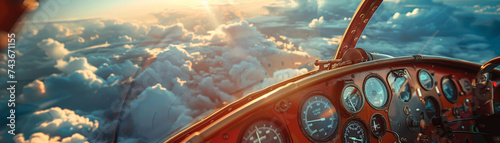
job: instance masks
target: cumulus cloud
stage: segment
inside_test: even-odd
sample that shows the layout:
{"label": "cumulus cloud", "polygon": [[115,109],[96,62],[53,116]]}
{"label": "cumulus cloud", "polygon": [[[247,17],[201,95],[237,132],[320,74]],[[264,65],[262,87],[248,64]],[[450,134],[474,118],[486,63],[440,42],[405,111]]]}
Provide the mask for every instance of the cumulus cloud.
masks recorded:
{"label": "cumulus cloud", "polygon": [[146,37],[147,35],[148,39],[159,39],[167,41],[187,41],[191,40],[192,36],[190,36],[191,32],[190,34],[184,27],[182,23],[178,23],[173,25],[168,26],[156,25],[149,27],[149,32],[148,30]]}
{"label": "cumulus cloud", "polygon": [[42,132],[47,135],[54,136],[67,137],[74,136],[75,133],[83,134],[87,134],[95,130],[99,127],[99,122],[96,120],[88,120],[90,119],[85,117],[77,114],[73,111],[68,109],[62,109],[58,107],[55,107],[48,109],[34,112],[33,114],[29,116],[27,123],[23,127],[24,134],[29,136],[34,134],[38,132]]}
{"label": "cumulus cloud", "polygon": [[324,21],[323,16],[322,16],[318,19],[314,19],[309,23],[309,27],[311,28],[315,28],[320,27],[320,26]]}
{"label": "cumulus cloud", "polygon": [[76,133],[69,137],[66,137],[61,140],[61,137],[57,136],[51,137],[41,132],[39,132],[32,134],[27,141],[24,137],[24,133],[23,135],[22,133],[15,136],[14,137],[14,141],[17,143],[34,143],[38,142],[55,143],[89,143],[85,137],[83,135]]}
{"label": "cumulus cloud", "polygon": [[[54,104],[51,106],[57,106],[65,108],[73,109],[77,109],[86,111],[98,109],[105,109],[110,107],[109,103],[119,98],[123,91],[121,91],[119,83],[123,79],[122,76],[116,75],[109,76],[106,80],[98,76],[89,70],[79,70],[67,75],[60,75],[54,74],[48,77],[44,80],[45,90],[45,94],[44,99],[39,102],[48,102]],[[24,95],[28,97],[34,95]],[[88,106],[88,104],[92,104],[94,106]]]}
{"label": "cumulus cloud", "polygon": [[45,86],[43,82],[39,80],[36,80],[23,87],[23,93],[19,98],[20,101],[26,103],[31,103],[36,102],[44,98],[45,90]]}
{"label": "cumulus cloud", "polygon": [[78,70],[88,70],[93,72],[97,70],[97,68],[93,66],[88,63],[86,58],[84,57],[70,57],[69,61],[67,61],[67,62],[61,59],[57,60],[57,63],[54,67],[65,73],[72,73]]}
{"label": "cumulus cloud", "polygon": [[105,78],[105,79],[109,77],[113,74],[115,75],[119,75],[125,78],[131,77],[135,75],[137,72],[141,70],[141,67],[132,63],[130,60],[126,60],[124,63],[118,64],[104,64],[98,68],[98,70],[94,73],[100,77]]}
{"label": "cumulus cloud", "polygon": [[161,84],[154,85],[156,86],[149,87],[145,90],[133,101],[132,101],[130,106],[131,116],[135,129],[135,133],[139,136],[148,138],[148,140],[153,141],[155,140],[176,128],[184,125],[193,119],[190,115],[190,109],[185,106],[179,98],[171,92],[165,88],[161,86]]}
{"label": "cumulus cloud", "polygon": [[45,51],[45,54],[49,57],[55,59],[60,59],[64,57],[68,54],[70,53],[64,46],[64,44],[54,40],[55,39],[49,38],[44,40],[43,40],[37,44],[38,47]]}

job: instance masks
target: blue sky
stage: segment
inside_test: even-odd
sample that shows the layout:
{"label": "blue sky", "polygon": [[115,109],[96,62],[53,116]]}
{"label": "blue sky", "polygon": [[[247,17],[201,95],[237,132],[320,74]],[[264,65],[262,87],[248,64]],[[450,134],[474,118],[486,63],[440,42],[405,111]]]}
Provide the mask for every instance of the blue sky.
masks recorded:
{"label": "blue sky", "polygon": [[[119,137],[120,142],[151,142],[159,139],[169,132],[209,113],[226,102],[233,101],[237,98],[231,95],[236,90],[262,80],[262,85],[268,85],[284,79],[267,76],[279,73],[294,75],[305,73],[307,69],[282,68],[271,74],[261,69],[274,61],[267,56],[285,53],[292,55],[328,59],[334,56],[340,39],[360,1],[340,0],[279,0],[235,1],[231,0],[141,1],[73,1],[46,8],[49,2],[41,3],[39,9],[28,14],[18,34],[17,53],[17,71],[19,84],[18,105],[18,136],[0,136],[0,142],[26,142],[41,139],[62,141],[67,140],[97,142],[108,142],[117,124],[117,113],[122,112],[123,120]],[[415,1],[391,0],[383,3],[369,23],[357,45],[369,52],[375,52],[397,56],[408,56],[416,54],[436,55],[482,63],[499,55],[500,1],[442,1],[420,0]],[[53,11],[45,22],[35,18],[37,14],[47,14],[48,9]],[[124,109],[119,109],[125,95],[130,95]],[[0,74],[5,75],[5,61],[0,61]],[[1,76],[0,81],[6,81],[6,76]],[[1,95],[8,95],[2,90]],[[1,56],[6,58],[5,51]],[[8,128],[0,128],[4,132]],[[0,110],[7,110],[2,106]]]}

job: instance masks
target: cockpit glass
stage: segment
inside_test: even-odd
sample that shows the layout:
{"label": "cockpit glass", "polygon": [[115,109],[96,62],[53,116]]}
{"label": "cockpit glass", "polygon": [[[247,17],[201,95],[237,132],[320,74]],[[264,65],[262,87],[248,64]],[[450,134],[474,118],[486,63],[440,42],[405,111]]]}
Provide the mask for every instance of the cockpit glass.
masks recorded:
{"label": "cockpit glass", "polygon": [[416,54],[441,56],[465,60],[481,64],[500,55],[500,49],[494,40],[489,38],[498,37],[498,33],[493,34],[491,30],[498,28],[498,24],[490,24],[493,22],[498,22],[500,12],[498,10],[500,2],[496,1],[469,1],[447,0],[417,1],[410,0],[406,1],[402,0],[384,0],[368,23],[356,46],[361,47],[367,51],[390,55],[396,57]]}

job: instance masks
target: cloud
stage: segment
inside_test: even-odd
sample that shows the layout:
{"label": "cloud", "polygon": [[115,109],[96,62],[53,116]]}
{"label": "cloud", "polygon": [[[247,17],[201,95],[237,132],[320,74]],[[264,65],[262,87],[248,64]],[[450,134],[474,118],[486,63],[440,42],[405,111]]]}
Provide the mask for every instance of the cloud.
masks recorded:
{"label": "cloud", "polygon": [[311,28],[315,28],[320,27],[320,26],[323,22],[324,20],[322,15],[319,19],[314,19],[310,22],[312,23],[309,23],[309,27]]}
{"label": "cloud", "polygon": [[45,51],[45,54],[49,57],[55,59],[60,59],[64,57],[68,54],[71,53],[63,46],[65,45],[51,38],[49,38],[44,40],[43,40],[37,44],[38,47]]}
{"label": "cloud", "polygon": [[[110,107],[109,103],[115,100],[121,96],[123,91],[121,89],[119,84],[123,77],[118,75],[109,76],[106,80],[98,76],[89,70],[79,70],[67,75],[60,75],[54,74],[48,77],[44,80],[45,90],[45,99],[39,102],[49,102],[53,104],[52,106],[57,106],[70,109],[77,109],[86,111],[100,109],[105,109]],[[94,106],[88,106],[88,104],[92,104]]]}
{"label": "cloud", "polygon": [[149,87],[145,90],[134,100],[130,104],[130,108],[131,116],[135,129],[135,134],[141,137],[146,137],[148,140],[153,141],[158,139],[174,129],[184,125],[194,118],[189,115],[191,110],[185,106],[179,98],[171,92],[165,88],[161,86],[161,84],[154,85],[156,86]]}
{"label": "cloud", "polygon": [[25,103],[31,103],[36,102],[44,98],[45,90],[45,86],[43,82],[39,80],[36,80],[23,87],[23,94],[19,96],[19,101]]}
{"label": "cloud", "polygon": [[72,73],[78,70],[88,70],[93,72],[97,70],[97,68],[91,65],[87,62],[87,58],[83,57],[70,57],[69,61],[67,62],[61,59],[57,60],[57,64],[54,67],[65,73]]}
{"label": "cloud", "polygon": [[159,39],[167,41],[190,41],[192,36],[188,35],[191,34],[193,34],[184,29],[183,23],[178,23],[173,25],[167,26],[158,25],[150,26],[146,36],[148,40],[155,39]]}
{"label": "cloud", "polygon": [[83,134],[87,134],[95,130],[99,127],[99,122],[96,120],[88,120],[90,119],[85,117],[77,114],[73,111],[68,109],[62,109],[58,107],[52,107],[52,108],[40,111],[37,111],[30,115],[28,119],[27,124],[23,125],[22,130],[24,134],[29,136],[38,132],[42,132],[47,135],[54,136],[67,137],[74,136],[75,133]]}
{"label": "cloud", "polygon": [[399,11],[398,13],[397,11],[393,16],[392,18],[394,19],[398,19],[400,15]]}
{"label": "cloud", "polygon": [[14,137],[14,141],[17,143],[33,143],[37,142],[64,143],[88,143],[87,139],[82,135],[77,133],[76,133],[69,137],[63,138],[61,141],[61,137],[57,136],[51,137],[41,132],[38,132],[31,135],[28,140],[25,139],[23,134],[22,133],[15,136]]}
{"label": "cloud", "polygon": [[107,78],[112,74],[121,76],[125,78],[131,77],[135,75],[137,72],[141,70],[141,67],[137,66],[139,65],[134,65],[130,60],[126,60],[124,63],[118,64],[108,64],[106,63],[99,67],[97,71],[95,71],[95,74],[103,78]]}

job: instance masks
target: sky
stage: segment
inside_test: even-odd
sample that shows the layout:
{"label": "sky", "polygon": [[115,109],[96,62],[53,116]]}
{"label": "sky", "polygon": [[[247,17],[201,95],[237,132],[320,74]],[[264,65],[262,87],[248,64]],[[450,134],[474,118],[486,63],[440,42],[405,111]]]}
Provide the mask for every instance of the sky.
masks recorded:
{"label": "sky", "polygon": [[[221,0],[148,1],[115,0],[105,1],[90,0],[86,1],[43,1],[37,10],[27,14],[19,26],[16,38],[18,92],[16,98],[16,135],[2,134],[0,142],[109,142],[121,117],[118,141],[123,142],[150,142],[159,140],[174,130],[200,118],[226,103],[238,99],[235,95],[241,88],[245,94],[291,77],[306,73],[310,69],[302,66],[295,68],[280,65],[270,74],[267,69],[281,64],[272,57],[281,53],[296,57],[313,57],[321,59],[331,59],[335,55],[338,44],[358,5],[361,0],[271,0],[243,1]],[[500,32],[500,1],[492,0],[477,1],[461,0],[416,0],[412,1],[398,0],[385,0],[370,21],[356,47],[362,48],[369,52],[374,52],[396,56],[409,56],[417,54],[441,56],[469,61],[480,64],[500,55]],[[0,75],[7,75],[6,50],[0,54]],[[0,87],[6,87],[7,76],[0,76]],[[8,107],[0,106],[1,113],[7,113]],[[8,97],[3,96],[0,104],[6,104]],[[0,95],[8,95],[6,90],[1,90]],[[8,127],[1,127],[0,131],[7,132]],[[6,124],[7,120],[0,120],[1,124]],[[246,88],[256,83],[253,88]]]}

